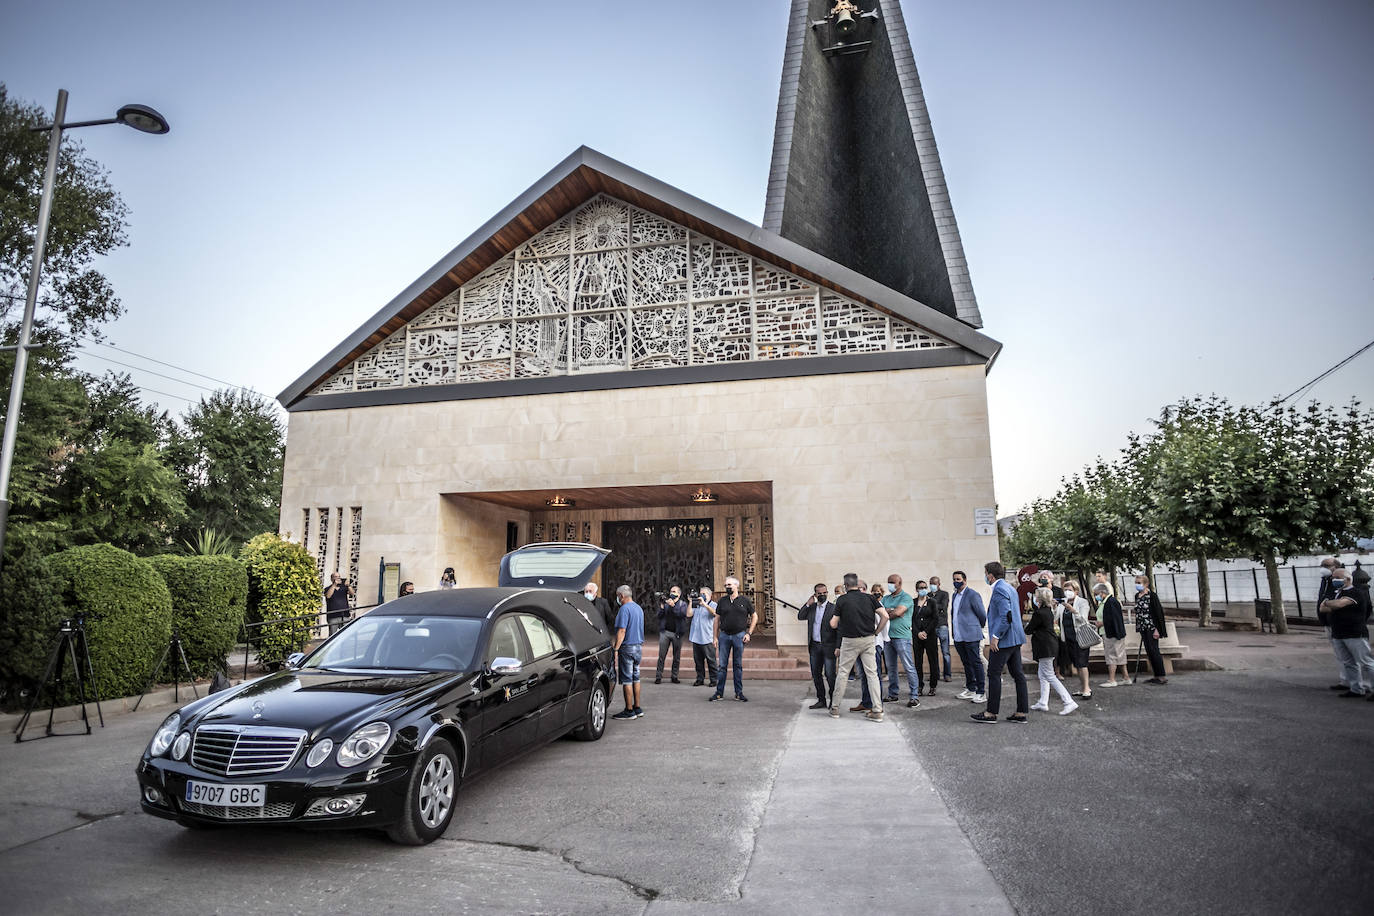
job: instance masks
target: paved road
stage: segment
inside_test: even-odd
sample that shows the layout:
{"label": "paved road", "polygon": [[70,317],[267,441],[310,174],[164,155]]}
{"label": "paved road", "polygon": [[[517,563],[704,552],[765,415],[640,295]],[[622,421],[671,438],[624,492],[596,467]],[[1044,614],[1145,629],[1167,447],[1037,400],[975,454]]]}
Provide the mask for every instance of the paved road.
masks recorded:
{"label": "paved road", "polygon": [[[1374,704],[1334,700],[1324,688],[1326,673],[1288,670],[1275,675],[1208,673],[1177,676],[1163,691],[1105,691],[1075,718],[1039,717],[1029,726],[976,727],[964,717],[973,707],[941,695],[916,712],[895,708],[883,724],[831,719],[801,707],[805,683],[750,684],[751,703],[705,703],[705,688],[646,686],[646,718],[613,725],[600,743],[557,742],[463,788],[458,818],[444,839],[421,849],[400,848],[366,832],[312,833],[270,828],[191,832],[137,811],[132,764],[165,711],[118,716],[93,736],[0,745],[0,911],[22,913],[394,912],[585,913],[811,912],[841,899],[870,912],[940,911],[1049,913],[1098,912],[1364,912],[1374,884],[1367,862],[1374,840],[1366,783],[1374,753]],[[858,805],[825,784],[858,786]],[[1070,786],[1088,786],[1086,802]]]}
{"label": "paved road", "polygon": [[1320,669],[1194,673],[1172,677],[1168,686],[1101,690],[1071,717],[1033,713],[1030,724],[982,726],[967,721],[968,704],[937,696],[927,716],[899,719],[903,733],[994,876],[1022,914],[1131,913],[1369,913],[1374,892],[1374,801],[1367,789],[1374,767],[1374,703],[1336,699],[1326,687],[1332,680],[1326,663]]}

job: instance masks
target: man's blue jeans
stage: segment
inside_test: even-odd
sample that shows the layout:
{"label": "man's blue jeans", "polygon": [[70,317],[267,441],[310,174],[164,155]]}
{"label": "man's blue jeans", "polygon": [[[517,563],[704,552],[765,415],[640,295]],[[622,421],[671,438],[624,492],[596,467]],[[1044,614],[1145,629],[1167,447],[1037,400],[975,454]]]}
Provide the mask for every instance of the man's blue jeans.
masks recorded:
{"label": "man's blue jeans", "polygon": [[742,660],[744,645],[744,633],[728,634],[722,632],[719,637],[718,649],[719,661],[718,659],[716,696],[723,696],[724,690],[726,668],[730,663],[731,652],[733,652],[733,678],[735,695],[740,697],[743,693],[743,669]]}
{"label": "man's blue jeans", "polygon": [[909,693],[909,697],[916,697],[919,693],[917,673],[914,662],[912,640],[908,638],[892,637],[884,646],[884,653],[886,661],[889,697],[895,697],[899,694],[898,661],[900,659],[906,673]]}
{"label": "man's blue jeans", "polygon": [[943,665],[942,666],[943,679],[949,680],[951,676],[950,630],[948,626],[939,626],[936,631],[939,642]]}

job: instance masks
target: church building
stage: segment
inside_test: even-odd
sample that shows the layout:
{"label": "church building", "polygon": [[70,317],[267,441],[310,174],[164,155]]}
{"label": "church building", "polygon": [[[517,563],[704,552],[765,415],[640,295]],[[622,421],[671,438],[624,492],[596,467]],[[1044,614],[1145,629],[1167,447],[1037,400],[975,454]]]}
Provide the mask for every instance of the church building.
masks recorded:
{"label": "church building", "polygon": [[984,334],[900,6],[895,0],[795,0],[791,8],[763,226],[756,226],[585,146],[573,152],[309,368],[278,397],[289,414],[280,530],[316,554],[322,577],[336,570],[357,583],[359,605],[391,596],[399,578],[427,591],[453,566],[459,586],[494,585],[500,555],[526,542],[586,541],[613,549],[599,575],[603,593],[629,583],[643,599],[672,585],[721,588],[726,575],[739,577],[780,646],[806,644],[804,628],[776,597],[798,604],[822,581],[833,585],[849,570],[871,581],[968,569],[974,582],[998,552],[985,379],[1001,345]]}

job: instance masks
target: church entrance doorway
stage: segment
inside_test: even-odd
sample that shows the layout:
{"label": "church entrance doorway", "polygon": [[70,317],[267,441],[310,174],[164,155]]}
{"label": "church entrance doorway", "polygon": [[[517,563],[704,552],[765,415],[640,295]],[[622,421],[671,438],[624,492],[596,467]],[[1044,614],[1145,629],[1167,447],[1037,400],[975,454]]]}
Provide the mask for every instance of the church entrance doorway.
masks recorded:
{"label": "church entrance doorway", "polygon": [[712,518],[679,519],[603,522],[601,545],[612,551],[603,568],[603,580],[611,591],[620,584],[630,585],[638,602],[645,609],[645,632],[657,632],[658,593],[667,593],[673,584],[680,586],[685,596],[704,586],[714,589],[714,523]]}

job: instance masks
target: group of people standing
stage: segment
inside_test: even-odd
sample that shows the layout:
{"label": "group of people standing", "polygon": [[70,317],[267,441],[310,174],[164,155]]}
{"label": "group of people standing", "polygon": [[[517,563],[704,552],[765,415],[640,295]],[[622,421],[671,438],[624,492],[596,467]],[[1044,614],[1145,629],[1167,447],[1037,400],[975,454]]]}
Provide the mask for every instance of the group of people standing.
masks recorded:
{"label": "group of people standing", "polygon": [[[1103,643],[1109,679],[1098,687],[1113,688],[1133,682],[1127,676],[1127,619],[1104,571],[1098,573],[1088,600],[1077,582],[1058,582],[1046,571],[1023,608],[1000,563],[990,562],[984,566],[984,579],[992,593],[985,607],[981,593],[969,587],[963,570],[952,573],[953,594],[941,590],[939,577],[916,581],[915,596],[904,591],[902,576],[893,574],[871,590],[855,573],[846,574],[831,603],[827,587],[819,582],[797,616],[807,624],[810,665],[817,698],[812,709],[825,709],[838,718],[852,670],[857,669],[861,687],[860,702],[849,709],[879,722],[883,716],[883,702],[900,702],[898,666],[907,674],[908,708],[920,707],[919,695],[935,695],[940,679],[949,680],[949,637],[962,663],[966,687],[957,697],[986,707],[970,717],[979,723],[999,721],[1003,670],[1013,679],[1017,708],[1006,720],[1025,723],[1030,710],[1047,711],[1052,694],[1061,699],[1061,716],[1077,710],[1076,698],[1090,698],[1089,655],[1093,646]],[[1146,576],[1136,577],[1133,624],[1154,674],[1146,683],[1167,684],[1159,641],[1168,633],[1163,609]],[[1041,690],[1036,704],[1030,705],[1021,649],[1029,640]],[[1079,689],[1071,693],[1060,676],[1076,675]],[[886,691],[879,670],[886,663]],[[985,665],[982,646],[985,639],[989,646]]]}
{"label": "group of people standing", "polygon": [[1371,602],[1369,590],[1370,575],[1363,569],[1347,570],[1336,557],[1322,560],[1322,577],[1318,597],[1318,614],[1340,669],[1339,682],[1330,688],[1341,698],[1364,698],[1374,702],[1374,656],[1370,650],[1368,626],[1371,614]]}

